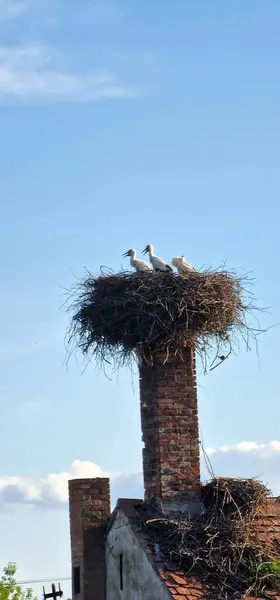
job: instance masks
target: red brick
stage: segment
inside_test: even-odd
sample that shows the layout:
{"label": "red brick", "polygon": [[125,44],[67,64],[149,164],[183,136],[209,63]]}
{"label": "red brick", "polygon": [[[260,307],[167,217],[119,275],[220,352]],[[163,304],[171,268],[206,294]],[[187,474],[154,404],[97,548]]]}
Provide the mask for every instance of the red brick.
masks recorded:
{"label": "red brick", "polygon": [[[106,546],[104,532],[104,526],[108,523],[110,515],[110,483],[108,478],[98,478],[94,479],[78,479],[69,481],[69,500],[70,522],[71,551],[72,567],[80,567],[81,575],[81,592],[79,595],[79,600],[106,600],[105,590],[106,572]],[[73,600],[77,600],[73,589],[72,596]]]}
{"label": "red brick", "polygon": [[165,358],[161,352],[157,355],[153,366],[140,365],[140,390],[142,437],[145,446],[143,450],[143,463],[145,494],[146,501],[154,497],[161,505],[163,497],[178,503],[178,494],[184,503],[192,494],[192,488],[197,498],[200,491],[200,475],[199,452],[199,437],[197,403],[197,393],[195,369],[195,349],[189,348],[185,350],[183,358],[171,354],[167,362],[163,364]]}

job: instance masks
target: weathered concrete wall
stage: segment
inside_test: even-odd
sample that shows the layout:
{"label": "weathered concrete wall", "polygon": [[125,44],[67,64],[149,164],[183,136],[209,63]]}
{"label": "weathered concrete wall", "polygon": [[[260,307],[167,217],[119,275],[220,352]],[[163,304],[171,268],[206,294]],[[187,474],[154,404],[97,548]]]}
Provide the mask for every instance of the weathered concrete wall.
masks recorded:
{"label": "weathered concrete wall", "polygon": [[[139,542],[134,534],[127,518],[120,510],[115,519],[112,527],[108,534],[106,555],[107,567],[107,591],[106,600],[170,600],[170,596],[164,585],[160,580],[149,561]],[[123,586],[123,590],[120,589],[120,558],[121,554],[123,566],[122,572]]]}

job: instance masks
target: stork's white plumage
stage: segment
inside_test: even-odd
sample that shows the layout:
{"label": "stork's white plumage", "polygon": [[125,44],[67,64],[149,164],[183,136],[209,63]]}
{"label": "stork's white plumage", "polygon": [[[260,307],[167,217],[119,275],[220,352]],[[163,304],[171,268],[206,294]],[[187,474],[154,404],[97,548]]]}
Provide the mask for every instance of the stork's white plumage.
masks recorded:
{"label": "stork's white plumage", "polygon": [[142,253],[143,254],[149,253],[149,258],[154,270],[157,271],[168,272],[172,272],[173,270],[172,268],[167,262],[160,258],[154,255],[154,250],[153,246],[149,244],[145,248]]}
{"label": "stork's white plumage", "polygon": [[179,274],[184,274],[195,271],[195,268],[189,263],[185,260],[184,256],[180,256],[182,257],[174,257],[172,260],[172,265],[176,267],[178,271]]}
{"label": "stork's white plumage", "polygon": [[122,255],[124,257],[130,257],[130,263],[133,268],[138,272],[150,271],[152,270],[149,264],[143,260],[140,260],[136,259],[136,250],[132,249],[131,249]]}

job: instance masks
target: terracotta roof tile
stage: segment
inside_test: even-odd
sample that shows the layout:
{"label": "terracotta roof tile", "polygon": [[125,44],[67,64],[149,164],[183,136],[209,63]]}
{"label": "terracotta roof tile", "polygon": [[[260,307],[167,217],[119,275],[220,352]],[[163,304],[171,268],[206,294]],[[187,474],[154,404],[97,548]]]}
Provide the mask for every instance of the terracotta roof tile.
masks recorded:
{"label": "terracotta roof tile", "polygon": [[167,580],[168,578],[164,572],[160,569],[158,569],[158,571],[160,575],[162,578],[162,579]]}
{"label": "terracotta roof tile", "polygon": [[174,573],[171,573],[171,577],[177,584],[184,585],[186,584],[186,579],[181,577]]}
{"label": "terracotta roof tile", "polygon": [[176,588],[177,593],[183,595],[181,594],[185,595],[189,593],[189,589],[185,587],[180,586]]}
{"label": "terracotta roof tile", "polygon": [[[182,600],[203,600],[204,596],[201,584],[192,577],[188,577],[184,576],[184,574],[174,570],[172,571],[170,570],[167,572],[158,571],[168,589],[169,592],[174,600],[178,600],[179,597]],[[176,588],[174,593],[174,584]]]}

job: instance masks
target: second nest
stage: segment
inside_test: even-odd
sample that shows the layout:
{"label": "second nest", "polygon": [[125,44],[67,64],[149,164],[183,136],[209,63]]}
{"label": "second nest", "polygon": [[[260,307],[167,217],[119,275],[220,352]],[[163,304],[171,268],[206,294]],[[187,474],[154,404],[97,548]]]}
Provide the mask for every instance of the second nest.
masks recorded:
{"label": "second nest", "polygon": [[205,349],[205,345],[215,346],[228,341],[230,332],[246,329],[245,318],[248,307],[244,299],[243,281],[235,273],[221,272],[191,272],[183,277],[176,274],[148,272],[140,273],[122,272],[115,274],[103,274],[96,276],[89,276],[76,287],[76,299],[71,308],[73,312],[70,330],[70,337],[86,355],[94,356],[101,361],[114,360],[124,362],[133,352],[150,362],[155,350],[181,352],[185,346],[196,344],[197,349]]}

